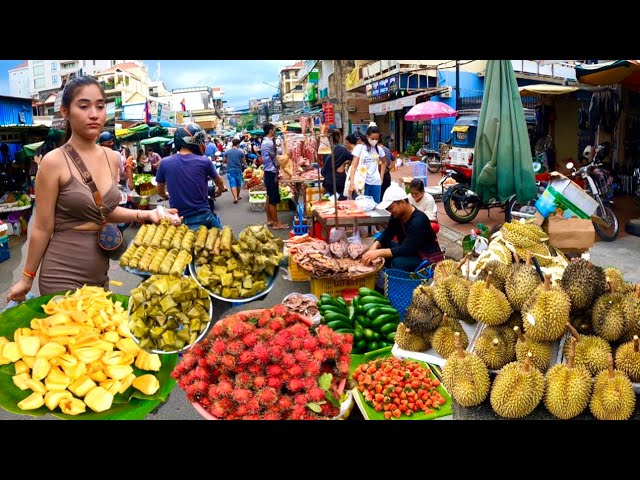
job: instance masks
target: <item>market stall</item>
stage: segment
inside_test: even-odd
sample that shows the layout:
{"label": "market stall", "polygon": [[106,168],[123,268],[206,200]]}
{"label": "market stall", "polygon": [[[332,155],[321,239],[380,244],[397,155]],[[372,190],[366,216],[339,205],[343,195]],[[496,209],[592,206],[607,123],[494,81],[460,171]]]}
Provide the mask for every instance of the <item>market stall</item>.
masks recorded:
{"label": "market stall", "polygon": [[329,229],[332,227],[349,227],[354,226],[354,228],[361,226],[369,227],[377,225],[387,224],[391,214],[388,211],[375,209],[365,211],[353,200],[338,201],[336,206],[332,201],[321,200],[319,201],[311,202],[313,219],[321,225],[322,231],[322,238],[329,239]]}

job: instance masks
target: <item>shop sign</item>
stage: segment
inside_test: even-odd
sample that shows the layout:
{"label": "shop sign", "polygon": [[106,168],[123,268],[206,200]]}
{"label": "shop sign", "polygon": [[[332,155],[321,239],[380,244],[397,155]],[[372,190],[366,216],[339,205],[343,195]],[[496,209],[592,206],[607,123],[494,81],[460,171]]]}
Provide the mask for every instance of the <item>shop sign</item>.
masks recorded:
{"label": "shop sign", "polygon": [[368,97],[373,97],[385,95],[397,89],[398,79],[398,75],[393,75],[393,76],[378,80],[366,85],[366,93]]}

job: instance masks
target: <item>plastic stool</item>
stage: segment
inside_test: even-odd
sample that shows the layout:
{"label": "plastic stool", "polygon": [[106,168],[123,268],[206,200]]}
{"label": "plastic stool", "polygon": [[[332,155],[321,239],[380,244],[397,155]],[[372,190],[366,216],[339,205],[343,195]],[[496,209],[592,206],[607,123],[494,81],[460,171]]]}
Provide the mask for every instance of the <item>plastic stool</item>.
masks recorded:
{"label": "plastic stool", "polygon": [[427,185],[427,181],[428,173],[427,164],[423,162],[418,162],[413,165],[413,178],[422,180],[425,188]]}

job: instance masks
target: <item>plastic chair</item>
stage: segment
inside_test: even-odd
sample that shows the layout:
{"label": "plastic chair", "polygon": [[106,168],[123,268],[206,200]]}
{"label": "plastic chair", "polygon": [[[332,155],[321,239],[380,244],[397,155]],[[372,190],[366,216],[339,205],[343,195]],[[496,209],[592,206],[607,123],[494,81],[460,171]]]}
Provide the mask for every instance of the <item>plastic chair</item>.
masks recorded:
{"label": "plastic chair", "polygon": [[425,187],[427,186],[427,179],[428,173],[427,164],[423,162],[419,162],[413,165],[413,178],[417,180],[417,178],[422,180]]}

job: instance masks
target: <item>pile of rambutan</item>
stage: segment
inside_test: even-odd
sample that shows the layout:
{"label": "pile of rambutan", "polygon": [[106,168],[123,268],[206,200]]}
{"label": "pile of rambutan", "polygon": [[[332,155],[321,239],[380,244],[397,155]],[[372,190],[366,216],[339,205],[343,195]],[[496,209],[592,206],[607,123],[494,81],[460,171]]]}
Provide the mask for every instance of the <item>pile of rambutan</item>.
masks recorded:
{"label": "pile of rambutan", "polygon": [[333,418],[340,413],[340,383],[348,377],[353,335],[336,333],[324,324],[314,330],[299,314],[288,311],[284,305],[277,305],[270,309],[234,314],[217,322],[206,337],[187,352],[171,374],[191,402],[199,404],[215,417],[222,419],[308,420]]}

